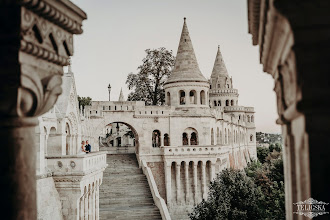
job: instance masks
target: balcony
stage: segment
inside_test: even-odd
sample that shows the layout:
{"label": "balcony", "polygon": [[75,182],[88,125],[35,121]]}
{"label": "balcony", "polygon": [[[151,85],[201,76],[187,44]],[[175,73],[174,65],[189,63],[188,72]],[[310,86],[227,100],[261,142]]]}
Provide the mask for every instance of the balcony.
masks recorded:
{"label": "balcony", "polygon": [[167,146],[161,147],[164,156],[174,156],[178,155],[182,156],[189,155],[209,155],[213,154],[214,155],[223,154],[227,153],[229,149],[228,146],[213,145],[201,146],[195,145],[192,145],[188,146]]}
{"label": "balcony", "polygon": [[92,153],[81,155],[68,155],[54,156],[50,156],[46,157],[47,159],[47,168],[51,171],[53,176],[66,176],[73,175],[82,176],[87,175],[94,172],[105,169],[107,165],[106,160],[106,152],[92,152]]}

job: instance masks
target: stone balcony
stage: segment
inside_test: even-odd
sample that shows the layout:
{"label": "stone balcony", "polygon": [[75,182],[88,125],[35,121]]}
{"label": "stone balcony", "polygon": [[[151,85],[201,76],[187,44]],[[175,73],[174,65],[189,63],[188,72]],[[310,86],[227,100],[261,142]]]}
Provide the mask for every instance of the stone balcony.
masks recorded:
{"label": "stone balcony", "polygon": [[216,155],[223,154],[227,153],[229,149],[228,146],[212,145],[201,146],[197,145],[188,145],[186,146],[165,146],[161,147],[163,155],[166,156],[177,156],[194,155],[212,155],[210,154]]}
{"label": "stone balcony", "polygon": [[46,157],[47,159],[47,168],[51,171],[53,176],[58,176],[58,175],[62,176],[71,175],[87,175],[96,171],[100,170],[105,169],[107,165],[106,162],[106,152],[92,152],[92,153],[81,155],[68,155],[54,156],[50,156]]}
{"label": "stone balcony", "polygon": [[50,156],[47,157],[47,167],[51,173],[57,190],[59,194],[63,207],[62,211],[64,219],[99,219],[99,187],[102,183],[103,176],[103,172],[107,166],[106,159],[106,152],[92,152],[92,153],[80,155],[72,155]]}

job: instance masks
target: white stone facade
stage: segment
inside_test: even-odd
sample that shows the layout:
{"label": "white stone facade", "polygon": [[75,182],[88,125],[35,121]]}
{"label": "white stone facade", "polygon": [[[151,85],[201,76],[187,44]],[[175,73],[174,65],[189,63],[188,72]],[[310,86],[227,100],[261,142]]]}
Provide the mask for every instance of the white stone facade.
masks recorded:
{"label": "white stone facade", "polygon": [[[246,166],[247,162],[256,158],[256,145],[254,115],[254,107],[238,106],[238,90],[233,88],[232,78],[229,77],[219,49],[217,54],[211,79],[207,80],[200,72],[189,35],[186,23],[184,25],[174,69],[165,85],[165,94],[166,106],[145,106],[143,101],[93,101],[91,106],[86,107],[86,116],[93,125],[94,139],[97,139],[104,134],[104,130],[110,123],[119,122],[130,127],[135,136],[135,150],[139,163],[145,161],[151,169],[161,197],[165,199],[168,208],[173,219],[187,218],[186,212],[194,205],[206,198],[208,189],[208,184],[222,169],[231,167],[241,169]],[[155,147],[153,135],[156,131],[160,136],[160,147]]]}

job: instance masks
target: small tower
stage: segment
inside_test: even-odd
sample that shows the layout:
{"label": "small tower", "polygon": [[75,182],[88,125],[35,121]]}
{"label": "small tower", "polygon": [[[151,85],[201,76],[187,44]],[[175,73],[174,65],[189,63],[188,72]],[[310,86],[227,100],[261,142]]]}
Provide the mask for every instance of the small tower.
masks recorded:
{"label": "small tower", "polygon": [[164,86],[165,92],[166,104],[168,105],[180,107],[195,107],[203,105],[208,106],[208,96],[209,84],[206,78],[202,74],[199,68],[198,64],[190,37],[186,22],[186,18],[184,18],[184,22],[178,49],[175,63],[174,68],[170,76]]}
{"label": "small tower", "polygon": [[238,90],[233,88],[232,79],[228,74],[220,49],[219,45],[211,76],[210,83],[210,104],[212,107],[221,106],[236,106],[238,103]]}
{"label": "small tower", "polygon": [[124,102],[125,101],[123,93],[122,88],[121,89],[118,101]]}

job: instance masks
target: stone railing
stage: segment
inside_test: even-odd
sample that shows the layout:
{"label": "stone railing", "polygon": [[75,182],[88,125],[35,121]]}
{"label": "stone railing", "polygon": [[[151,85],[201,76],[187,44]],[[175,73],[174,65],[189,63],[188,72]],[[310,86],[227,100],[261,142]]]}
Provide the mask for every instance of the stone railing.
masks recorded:
{"label": "stone railing", "polygon": [[222,154],[227,153],[228,149],[228,146],[212,145],[201,146],[197,145],[192,145],[188,146],[165,146],[160,148],[163,150],[163,155],[169,155],[167,156],[176,155],[203,155],[218,154]]}
{"label": "stone railing", "polygon": [[92,152],[92,153],[81,155],[70,155],[54,156],[50,156],[46,157],[47,159],[47,166],[54,175],[86,175],[93,172],[104,168],[107,166],[106,161],[106,152]]}
{"label": "stone railing", "polygon": [[225,112],[229,111],[240,112],[245,112],[245,107],[243,106],[225,106],[224,109]]}
{"label": "stone railing", "polygon": [[150,189],[156,206],[158,207],[161,214],[163,220],[171,220],[171,218],[166,204],[164,200],[160,195],[155,181],[151,170],[147,165],[146,161],[144,160],[142,160],[142,168],[143,172],[147,178]]}
{"label": "stone railing", "polygon": [[210,93],[232,93],[237,94],[238,92],[238,90],[236,89],[232,89],[228,88],[226,89],[210,89]]}

